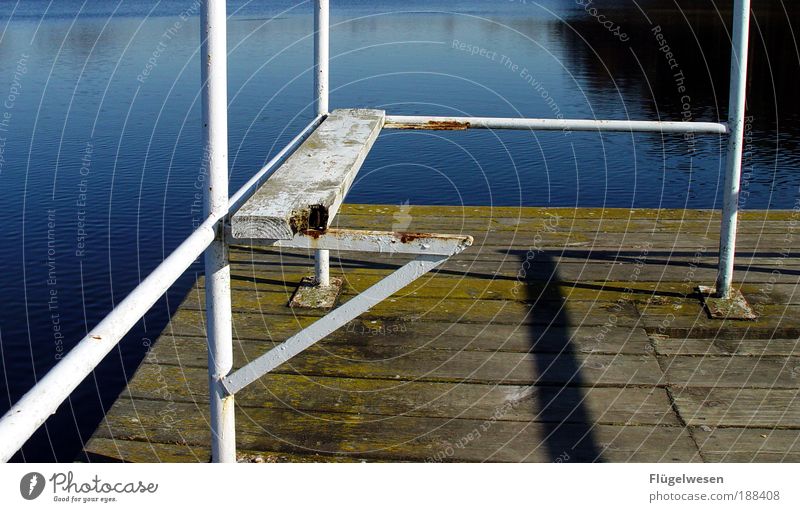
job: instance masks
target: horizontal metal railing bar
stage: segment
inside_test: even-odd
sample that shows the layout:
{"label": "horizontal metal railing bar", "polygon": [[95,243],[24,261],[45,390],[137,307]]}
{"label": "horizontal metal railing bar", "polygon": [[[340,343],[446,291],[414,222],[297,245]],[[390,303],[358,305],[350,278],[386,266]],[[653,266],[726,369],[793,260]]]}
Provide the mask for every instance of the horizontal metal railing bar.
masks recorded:
{"label": "horizontal metal railing bar", "polygon": [[268,177],[271,172],[290,156],[320,123],[324,116],[317,116],[304,130],[293,139],[255,175],[230,198],[227,211],[208,218],[202,223],[160,264],[138,285],[57,364],[0,419],[0,462],[7,462],[56,410],[130,330],[208,247],[216,237],[219,223],[228,213],[245,202]]}
{"label": "horizontal metal railing bar", "polygon": [[469,129],[499,129],[565,131],[601,131],[624,132],[694,133],[723,135],[728,133],[729,129],[727,123],[711,122],[642,121],[638,120],[557,119],[537,118],[462,117],[387,115],[383,128],[392,129],[462,130]]}

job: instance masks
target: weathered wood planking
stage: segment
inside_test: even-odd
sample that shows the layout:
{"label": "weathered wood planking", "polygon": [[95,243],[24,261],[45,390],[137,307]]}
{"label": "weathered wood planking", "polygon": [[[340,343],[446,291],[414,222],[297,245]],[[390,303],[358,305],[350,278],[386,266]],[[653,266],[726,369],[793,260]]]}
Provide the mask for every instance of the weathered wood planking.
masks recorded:
{"label": "weathered wood planking", "polygon": [[705,460],[709,462],[791,462],[796,463],[800,462],[800,429],[750,428],[699,428],[692,428],[693,436],[703,454]]}
{"label": "weathered wood planking", "polygon": [[[274,371],[282,373],[368,379],[389,379],[436,382],[524,385],[539,384],[586,386],[654,386],[662,383],[661,371],[652,355],[616,355],[585,353],[557,353],[487,352],[463,350],[430,350],[421,347],[411,351],[406,347],[372,346],[368,345],[352,346],[338,344],[311,347]],[[207,362],[202,353],[204,344],[195,339],[179,339],[174,351],[155,354],[159,364],[179,366],[183,368],[203,368]],[[234,366],[239,367],[273,347],[272,343],[253,343],[237,345],[234,355]]]}
{"label": "weathered wood planking", "polygon": [[[467,419],[328,413],[240,406],[237,410],[237,449],[245,452],[292,453],[304,455],[348,456],[373,460],[416,461],[446,461],[547,462],[559,458],[575,462],[609,461],[614,462],[690,462],[700,458],[687,430],[681,427],[664,426],[588,425],[584,423],[549,423],[501,420],[505,408],[495,412],[501,419],[492,421]],[[208,418],[203,404],[171,403],[122,397],[115,403],[115,410],[98,429],[96,437],[163,444],[177,444],[189,447],[208,444]]]}
{"label": "weathered wood planking", "polygon": [[383,111],[363,109],[340,109],[332,112],[308,138],[242,207],[231,218],[232,235],[236,238],[249,239],[291,239],[294,233],[306,229],[326,229],[336,214],[363,162],[382,128],[385,115]]}
{"label": "weathered wood planking", "polygon": [[[399,415],[421,417],[483,419],[490,417],[498,410],[508,408],[503,419],[519,421],[569,422],[580,410],[561,398],[563,387],[540,385],[499,385],[490,387],[480,384],[460,382],[397,381],[392,379],[367,379],[273,373],[266,376],[253,386],[245,388],[236,395],[237,404],[241,406],[329,413],[372,414],[390,417]],[[622,387],[593,387],[583,391],[585,405],[599,424],[618,425],[680,425],[663,388]],[[166,395],[205,402],[208,398],[207,371],[203,368],[148,364],[142,366],[123,396],[139,399],[160,400]],[[381,400],[370,400],[374,396],[380,396]]]}
{"label": "weathered wood planking", "polygon": [[693,426],[783,428],[800,428],[800,389],[767,389],[727,388],[719,387],[715,388],[694,388],[676,389],[672,394],[686,424]]}
{"label": "weathered wood planking", "polygon": [[[435,350],[462,350],[492,352],[524,352],[554,353],[573,352],[642,355],[652,351],[652,344],[644,329],[603,326],[516,325],[488,324],[478,327],[474,324],[430,321],[418,322],[395,318],[375,320],[359,318],[326,338],[324,343],[351,346],[386,346],[412,350],[420,345],[420,339],[426,340],[425,347]],[[317,319],[313,317],[271,317],[268,327],[264,315],[239,313],[234,315],[234,329],[238,343],[245,344],[251,342],[282,341]],[[173,316],[171,323],[162,335],[160,346],[170,346],[177,350],[184,343],[204,343],[204,320],[200,311],[180,310]]]}
{"label": "weathered wood planking", "polygon": [[[290,461],[664,461],[800,461],[800,341],[800,237],[790,237],[793,212],[742,212],[737,282],[761,316],[754,322],[708,320],[693,289],[714,280],[718,213],[704,210],[631,210],[343,205],[335,223],[344,228],[456,232],[474,235],[479,244],[449,261],[441,270],[409,286],[237,395],[237,448],[243,460]],[[199,280],[85,449],[89,461],[207,461],[209,456],[203,279]],[[314,266],[311,252],[233,246],[234,366],[239,367],[319,318],[320,312],[285,307],[296,284]],[[333,251],[331,268],[346,281],[340,301],[349,300],[408,259]],[[560,217],[557,226],[544,226],[555,215]]]}

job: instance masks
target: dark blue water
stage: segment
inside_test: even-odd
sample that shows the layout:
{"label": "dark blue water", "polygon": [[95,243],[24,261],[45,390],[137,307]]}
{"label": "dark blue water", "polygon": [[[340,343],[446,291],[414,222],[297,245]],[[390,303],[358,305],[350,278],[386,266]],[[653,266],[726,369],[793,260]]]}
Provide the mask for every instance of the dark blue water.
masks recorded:
{"label": "dark blue water", "polygon": [[[193,0],[133,1],[30,0],[23,2],[1,0],[0,5],[0,207],[5,224],[0,234],[0,286],[1,412],[14,402],[190,232],[200,215],[193,203],[200,161],[198,7]],[[379,107],[396,114],[714,120],[727,117],[729,3],[704,1],[596,1],[608,28],[574,1],[332,0],[331,107]],[[638,207],[719,207],[723,149],[719,137],[568,133],[386,131],[373,150],[348,198],[351,202]],[[237,0],[229,3],[231,187],[233,191],[311,119],[311,8],[309,2]],[[794,80],[800,69],[795,36],[798,7],[775,0],[756,3],[752,40],[749,115],[742,202],[744,208],[791,208],[800,194],[800,108]],[[23,452],[26,460],[71,459],[108,407],[195,277],[196,268],[182,279],[35,438]],[[658,26],[670,48],[672,62],[654,37]]]}

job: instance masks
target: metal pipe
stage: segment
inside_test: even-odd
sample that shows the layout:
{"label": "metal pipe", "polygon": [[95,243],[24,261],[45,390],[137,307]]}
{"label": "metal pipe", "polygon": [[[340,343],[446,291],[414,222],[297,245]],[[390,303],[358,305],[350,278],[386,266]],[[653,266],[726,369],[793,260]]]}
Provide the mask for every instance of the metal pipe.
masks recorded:
{"label": "metal pipe", "polygon": [[315,0],[314,11],[314,82],[316,114],[323,116],[327,115],[329,111],[328,93],[329,89],[329,0]]}
{"label": "metal pipe", "polygon": [[[314,0],[314,83],[316,112],[317,116],[326,116],[329,112],[329,0]],[[316,250],[315,255],[315,283],[320,286],[330,286],[329,257],[329,250]]]}
{"label": "metal pipe", "polygon": [[326,287],[330,287],[330,271],[329,250],[315,250],[315,284],[319,286]]}
{"label": "metal pipe", "polygon": [[[223,228],[221,224],[216,226],[215,237],[205,253],[206,302],[210,415],[212,462],[236,462],[234,410],[234,396],[226,394],[221,381],[231,371],[233,359],[232,344],[232,318],[230,288],[230,271]],[[203,87],[202,102],[204,147],[207,154],[203,161],[207,165],[208,181],[204,195],[204,207],[206,216],[222,216],[228,211],[227,75],[226,10],[226,0],[204,0],[201,15],[201,76]]]}
{"label": "metal pipe", "polygon": [[746,104],[746,88],[750,11],[750,0],[735,0],[734,4],[729,103],[728,124],[730,128],[727,151],[726,171],[723,192],[723,205],[720,235],[719,264],[716,285],[717,297],[727,298],[731,295],[738,216],[738,208],[743,147],[744,127],[744,119]]}
{"label": "metal pipe", "polygon": [[605,120],[518,118],[460,117],[387,115],[384,128],[393,129],[463,130],[468,129],[502,129],[535,130],[592,131],[641,132],[725,134],[729,132],[725,123],[703,122],[641,121],[627,120]]}
{"label": "metal pipe", "polygon": [[211,217],[206,220],[134,289],[55,366],[0,419],[0,461],[6,462],[20,449],[27,440],[93,370],[121,339],[167,290],[175,281],[202,253],[214,239],[216,231],[215,226],[221,217]]}

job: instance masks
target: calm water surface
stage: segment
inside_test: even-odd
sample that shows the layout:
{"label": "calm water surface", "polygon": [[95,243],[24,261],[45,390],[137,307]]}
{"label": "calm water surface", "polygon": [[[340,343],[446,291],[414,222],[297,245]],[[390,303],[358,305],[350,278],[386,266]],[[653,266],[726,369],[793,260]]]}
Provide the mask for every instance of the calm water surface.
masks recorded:
{"label": "calm water surface", "polygon": [[[0,6],[0,208],[5,218],[0,242],[1,344],[0,412],[15,400],[192,230],[199,217],[194,197],[200,183],[200,126],[197,4],[193,0],[131,1],[32,0],[21,2],[2,0]],[[574,1],[333,0],[331,107],[365,106],[406,114],[685,120],[715,121],[726,117],[729,57],[728,3],[704,1],[595,1],[608,23],[606,27]],[[719,137],[573,133],[387,131],[380,137],[350,194],[349,201],[378,203],[719,208],[723,149]],[[311,3],[229,1],[231,189],[237,188],[311,118]],[[752,41],[749,115],[742,202],[744,208],[791,208],[800,194],[800,106],[797,99],[798,51],[790,20],[797,20],[795,3],[756,2]],[[26,460],[71,459],[102,416],[195,277],[196,267],[146,317],[25,449]]]}

